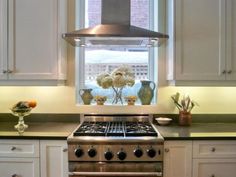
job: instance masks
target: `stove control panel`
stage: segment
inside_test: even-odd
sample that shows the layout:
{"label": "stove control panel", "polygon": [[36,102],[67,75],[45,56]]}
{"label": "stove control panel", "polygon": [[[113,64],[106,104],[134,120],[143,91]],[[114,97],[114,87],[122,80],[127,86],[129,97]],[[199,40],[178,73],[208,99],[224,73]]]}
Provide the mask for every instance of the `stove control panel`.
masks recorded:
{"label": "stove control panel", "polygon": [[120,144],[104,145],[80,145],[72,144],[74,145],[69,145],[69,161],[162,161],[163,157],[163,145],[154,144],[150,145],[124,145]]}

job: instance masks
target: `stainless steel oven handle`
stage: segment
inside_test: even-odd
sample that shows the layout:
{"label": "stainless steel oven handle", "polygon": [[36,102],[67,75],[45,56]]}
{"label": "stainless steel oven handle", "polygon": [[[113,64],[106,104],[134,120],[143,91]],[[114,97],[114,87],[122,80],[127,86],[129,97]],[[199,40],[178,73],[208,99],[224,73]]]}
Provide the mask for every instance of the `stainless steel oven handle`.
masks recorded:
{"label": "stainless steel oven handle", "polygon": [[103,177],[101,176],[116,176],[129,177],[133,176],[142,177],[162,177],[162,172],[69,172],[70,177],[71,176],[75,176],[79,177],[81,176],[85,177],[84,176],[88,177],[97,176],[97,177],[99,176]]}

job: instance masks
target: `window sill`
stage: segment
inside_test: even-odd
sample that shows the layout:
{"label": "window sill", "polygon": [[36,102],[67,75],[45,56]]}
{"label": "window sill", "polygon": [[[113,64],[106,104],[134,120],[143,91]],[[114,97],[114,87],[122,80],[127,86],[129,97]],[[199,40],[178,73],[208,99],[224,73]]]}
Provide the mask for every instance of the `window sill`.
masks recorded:
{"label": "window sill", "polygon": [[89,114],[152,114],[159,113],[157,112],[161,109],[159,105],[121,105],[76,105],[78,108],[80,113]]}

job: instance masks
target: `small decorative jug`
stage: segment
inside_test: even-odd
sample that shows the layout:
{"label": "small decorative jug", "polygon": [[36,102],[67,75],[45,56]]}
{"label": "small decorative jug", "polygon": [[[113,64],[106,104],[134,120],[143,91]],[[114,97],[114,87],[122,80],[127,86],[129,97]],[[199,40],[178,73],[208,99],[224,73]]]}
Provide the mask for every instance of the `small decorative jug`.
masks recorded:
{"label": "small decorative jug", "polygon": [[180,111],[179,114],[179,125],[182,126],[190,126],[192,122],[192,116],[190,112],[186,111]]}
{"label": "small decorative jug", "polygon": [[143,80],[139,81],[141,82],[141,87],[139,91],[138,92],[138,96],[143,106],[144,105],[150,105],[151,102],[154,95],[154,92],[156,85],[153,81]]}
{"label": "small decorative jug", "polygon": [[79,93],[83,101],[84,105],[90,105],[92,100],[93,100],[93,95],[91,93],[92,89],[81,89],[80,88]]}

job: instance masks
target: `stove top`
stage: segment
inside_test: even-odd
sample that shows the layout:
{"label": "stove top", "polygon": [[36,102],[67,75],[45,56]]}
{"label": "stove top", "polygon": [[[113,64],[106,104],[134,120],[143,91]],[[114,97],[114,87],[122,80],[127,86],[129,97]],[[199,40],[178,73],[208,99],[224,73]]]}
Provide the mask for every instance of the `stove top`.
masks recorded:
{"label": "stove top", "polygon": [[152,136],[157,137],[158,135],[157,133],[150,123],[151,122],[136,122],[122,121],[102,122],[92,122],[84,121],[79,127],[73,134],[75,136],[103,136],[108,137],[106,136],[113,137],[133,137],[148,136]]}

